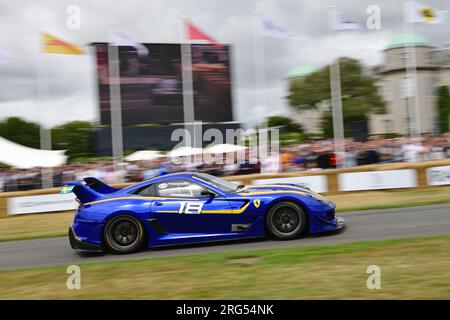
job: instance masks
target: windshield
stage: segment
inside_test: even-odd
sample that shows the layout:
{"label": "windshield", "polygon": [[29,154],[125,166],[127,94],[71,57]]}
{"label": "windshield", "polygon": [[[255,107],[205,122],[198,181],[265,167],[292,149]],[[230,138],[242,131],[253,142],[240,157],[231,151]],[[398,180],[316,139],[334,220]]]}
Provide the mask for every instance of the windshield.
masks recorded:
{"label": "windshield", "polygon": [[192,175],[198,179],[202,180],[212,185],[225,192],[231,192],[236,191],[239,187],[239,185],[235,183],[221,179],[212,175],[203,173],[196,173]]}

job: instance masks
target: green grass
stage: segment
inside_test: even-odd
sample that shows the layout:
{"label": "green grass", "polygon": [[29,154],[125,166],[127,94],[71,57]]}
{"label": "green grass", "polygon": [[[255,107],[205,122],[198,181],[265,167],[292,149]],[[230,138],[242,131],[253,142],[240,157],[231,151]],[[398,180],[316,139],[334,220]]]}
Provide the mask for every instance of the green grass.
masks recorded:
{"label": "green grass", "polygon": [[360,207],[356,206],[349,208],[345,208],[336,210],[336,212],[341,213],[346,213],[356,211],[376,210],[387,209],[393,209],[406,208],[422,206],[426,206],[444,204],[450,203],[450,200],[444,199],[436,199],[438,200],[421,201],[417,201],[409,203],[405,203],[385,205],[362,206]]}
{"label": "green grass", "polygon": [[18,240],[23,240],[43,238],[63,236],[67,235],[68,230],[73,220],[73,212],[67,211],[68,212],[47,213],[24,215],[18,215],[0,219],[0,242]]}
{"label": "green grass", "polygon": [[418,206],[450,203],[450,186],[444,186],[440,187],[432,187],[424,189],[409,189],[387,190],[380,190],[356,192],[334,194],[326,197],[334,201],[337,205],[337,212],[343,212],[376,209],[399,208],[404,208]]}
{"label": "green grass", "polygon": [[[0,299],[222,299],[450,299],[450,254],[450,235],[438,237],[359,242],[355,243],[311,246],[307,247],[196,255],[180,257],[164,257],[136,260],[81,264],[81,290],[66,290],[66,266],[7,271],[0,272]],[[369,290],[366,286],[368,265],[378,265],[381,269],[381,290]]]}
{"label": "green grass", "polygon": [[44,239],[47,238],[54,238],[67,236],[68,232],[62,232],[60,233],[44,233],[33,235],[23,235],[8,237],[0,238],[0,243],[3,242],[15,241],[24,240]]}

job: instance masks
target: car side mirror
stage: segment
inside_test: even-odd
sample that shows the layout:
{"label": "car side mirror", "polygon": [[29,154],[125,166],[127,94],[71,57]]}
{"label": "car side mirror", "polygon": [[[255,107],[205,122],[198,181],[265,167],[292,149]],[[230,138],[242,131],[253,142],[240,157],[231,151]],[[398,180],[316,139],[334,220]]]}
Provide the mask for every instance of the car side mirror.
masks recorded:
{"label": "car side mirror", "polygon": [[203,196],[214,197],[216,194],[208,190],[204,189],[202,190],[201,191],[201,195]]}

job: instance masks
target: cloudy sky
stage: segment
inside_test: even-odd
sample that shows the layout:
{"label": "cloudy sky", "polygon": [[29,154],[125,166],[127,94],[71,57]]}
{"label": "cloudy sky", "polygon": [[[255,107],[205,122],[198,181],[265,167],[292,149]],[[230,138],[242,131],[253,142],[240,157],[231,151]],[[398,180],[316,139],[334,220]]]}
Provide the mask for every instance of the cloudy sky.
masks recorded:
{"label": "cloudy sky", "polygon": [[[300,65],[322,66],[339,56],[348,56],[360,59],[369,66],[381,63],[383,58],[381,50],[387,45],[392,37],[403,31],[401,1],[383,0],[356,1],[342,0],[329,1],[307,0],[229,0],[225,1],[209,0],[130,0],[124,1],[102,0],[91,1],[79,0],[28,1],[22,0],[0,0],[0,50],[7,50],[12,56],[8,64],[0,64],[0,119],[11,116],[18,116],[50,126],[73,120],[85,120],[94,121],[98,119],[96,82],[93,56],[41,55],[39,31],[45,31],[77,44],[108,41],[109,25],[114,24],[134,35],[142,42],[179,42],[182,32],[181,18],[187,16],[208,33],[220,41],[233,44],[233,67],[234,113],[237,120],[247,124],[253,124],[264,116],[275,114],[287,114],[288,110],[286,103],[287,85],[284,77],[289,70]],[[253,13],[258,13],[296,32],[299,36],[290,39],[264,38],[264,54],[268,107],[263,107],[263,89],[255,83],[255,22]],[[327,28],[326,15],[328,6],[336,6],[362,23],[362,28],[357,31],[330,33]],[[450,44],[449,21],[439,25],[416,25],[415,31],[436,46]],[[367,16],[366,10],[369,5],[378,5],[381,11],[381,30],[370,31],[365,27]],[[73,30],[67,28],[67,8],[72,4],[81,8],[81,28]],[[440,9],[450,9],[450,4],[444,0],[432,0],[425,3]],[[39,89],[49,91],[48,100],[40,103],[37,98]],[[39,83],[37,73],[50,81]]]}

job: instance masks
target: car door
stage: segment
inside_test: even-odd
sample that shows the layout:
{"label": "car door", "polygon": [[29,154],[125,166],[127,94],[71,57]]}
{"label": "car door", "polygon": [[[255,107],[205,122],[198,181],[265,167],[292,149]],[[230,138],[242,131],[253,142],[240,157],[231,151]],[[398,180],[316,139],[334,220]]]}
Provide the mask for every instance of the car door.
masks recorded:
{"label": "car door", "polygon": [[[215,193],[205,186],[190,180],[184,179],[175,179],[155,183],[153,187],[155,198],[152,203],[151,208],[152,214],[163,227],[170,233],[227,233],[231,231],[231,223],[230,214],[232,209],[228,200],[222,196]],[[212,193],[209,195],[201,194],[203,190]]]}

